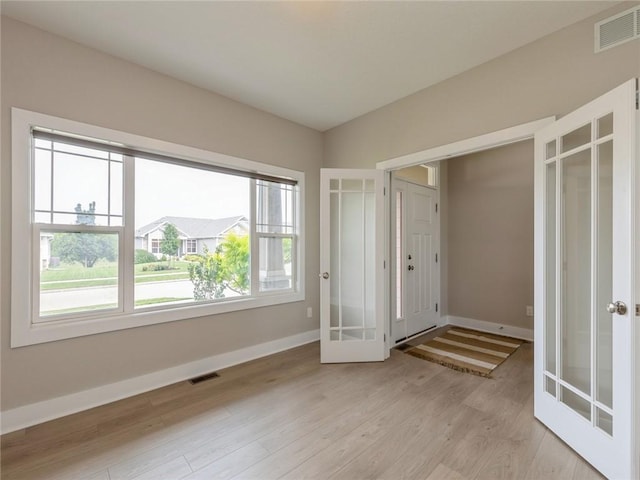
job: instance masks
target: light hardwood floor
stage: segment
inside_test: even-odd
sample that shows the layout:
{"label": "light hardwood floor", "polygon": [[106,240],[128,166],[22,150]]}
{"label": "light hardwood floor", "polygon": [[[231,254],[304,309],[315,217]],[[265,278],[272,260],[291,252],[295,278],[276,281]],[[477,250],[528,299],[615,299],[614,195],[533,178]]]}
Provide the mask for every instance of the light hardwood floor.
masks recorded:
{"label": "light hardwood floor", "polygon": [[221,371],[221,377],[195,385],[184,382],[2,436],[2,479],[93,480],[147,479],[158,480],[233,478],[246,479],[365,479],[570,479],[583,480],[603,478],[532,416],[532,344],[526,344],[494,371],[492,379],[457,372],[394,350],[385,363],[320,365],[319,344],[315,343]]}

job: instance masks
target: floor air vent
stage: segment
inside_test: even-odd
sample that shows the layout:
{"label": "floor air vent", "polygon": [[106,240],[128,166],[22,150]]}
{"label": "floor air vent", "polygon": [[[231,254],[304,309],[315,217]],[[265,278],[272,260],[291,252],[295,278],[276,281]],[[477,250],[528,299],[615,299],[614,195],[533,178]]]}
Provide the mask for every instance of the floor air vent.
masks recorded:
{"label": "floor air vent", "polygon": [[214,378],[218,378],[219,374],[216,372],[211,372],[213,373],[208,373],[200,376],[189,379],[188,382],[193,385],[209,380]]}
{"label": "floor air vent", "polygon": [[597,53],[629,41],[640,38],[640,6],[637,6],[601,21],[595,24],[595,52]]}

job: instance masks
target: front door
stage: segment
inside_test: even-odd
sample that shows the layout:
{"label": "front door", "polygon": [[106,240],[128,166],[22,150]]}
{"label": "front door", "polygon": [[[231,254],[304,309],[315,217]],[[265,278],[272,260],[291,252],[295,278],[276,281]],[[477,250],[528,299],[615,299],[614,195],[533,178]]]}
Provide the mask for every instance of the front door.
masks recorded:
{"label": "front door", "polygon": [[392,324],[392,335],[396,343],[436,326],[438,314],[438,287],[439,283],[438,264],[438,242],[437,193],[436,189],[393,178],[393,209],[395,223],[395,292],[396,314]]}
{"label": "front door", "polygon": [[320,311],[321,363],[348,362],[383,361],[386,355],[383,309],[384,305],[384,172],[380,170],[321,169],[320,225],[321,254],[320,263]]}
{"label": "front door", "polygon": [[634,323],[634,224],[633,209],[636,185],[636,81],[632,80],[546,127],[535,136],[535,416],[602,473],[611,478],[634,478],[633,435],[632,395],[635,379],[633,375]]}

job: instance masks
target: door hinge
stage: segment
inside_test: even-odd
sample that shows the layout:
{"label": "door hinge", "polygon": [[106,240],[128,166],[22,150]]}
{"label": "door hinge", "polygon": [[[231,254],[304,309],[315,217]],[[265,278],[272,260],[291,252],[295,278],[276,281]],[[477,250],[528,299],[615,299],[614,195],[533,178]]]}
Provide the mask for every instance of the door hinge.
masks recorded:
{"label": "door hinge", "polygon": [[640,304],[636,304],[635,307],[635,316],[640,316]]}
{"label": "door hinge", "polygon": [[387,261],[383,260],[383,269],[386,269],[386,262]]}
{"label": "door hinge", "polygon": [[438,263],[438,253],[436,253],[435,256],[435,262]]}
{"label": "door hinge", "polygon": [[386,196],[386,187],[383,187],[383,196]]}
{"label": "door hinge", "polygon": [[386,342],[386,333],[384,333],[383,336],[383,341]]}
{"label": "door hinge", "polygon": [[438,303],[436,303],[435,306],[435,312],[438,312]]}
{"label": "door hinge", "polygon": [[435,212],[438,213],[438,203],[435,203]]}

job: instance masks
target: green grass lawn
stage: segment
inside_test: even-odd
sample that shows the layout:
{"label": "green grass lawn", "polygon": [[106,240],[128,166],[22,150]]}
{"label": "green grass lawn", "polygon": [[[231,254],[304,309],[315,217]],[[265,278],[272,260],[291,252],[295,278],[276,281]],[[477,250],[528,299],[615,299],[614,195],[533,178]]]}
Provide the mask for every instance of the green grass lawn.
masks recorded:
{"label": "green grass lawn", "polygon": [[[46,290],[115,285],[117,281],[117,263],[102,261],[90,268],[86,268],[80,264],[62,264],[58,267],[48,269],[41,272],[41,289]],[[153,265],[166,265],[166,262],[161,262],[135,265],[135,283],[161,281],[180,280],[189,279],[188,267],[189,262],[174,261],[171,270],[151,271],[143,271],[144,266],[148,268]]]}

